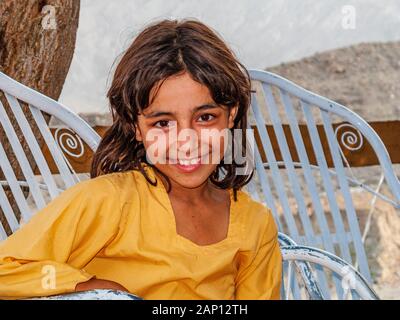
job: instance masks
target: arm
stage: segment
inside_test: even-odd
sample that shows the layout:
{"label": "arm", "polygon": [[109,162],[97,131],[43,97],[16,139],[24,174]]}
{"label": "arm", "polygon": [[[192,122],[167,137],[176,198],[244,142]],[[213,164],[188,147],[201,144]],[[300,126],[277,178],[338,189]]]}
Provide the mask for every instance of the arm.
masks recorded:
{"label": "arm", "polygon": [[46,296],[74,291],[79,283],[88,281],[94,277],[83,269],[97,253],[113,239],[118,230],[121,208],[117,192],[112,182],[105,178],[81,182],[66,190],[41,210],[35,214],[29,222],[0,244],[0,298],[19,298],[37,296]]}
{"label": "arm", "polygon": [[129,290],[124,287],[120,284],[116,282],[108,280],[98,279],[95,276],[87,281],[79,283],[76,285],[75,290],[76,292],[80,291],[84,291],[96,289],[107,289],[124,291],[129,292]]}
{"label": "arm", "polygon": [[280,291],[282,271],[282,259],[278,241],[277,230],[276,224],[269,210],[265,214],[263,226],[259,235],[259,241],[254,251],[248,251],[244,252],[243,260],[240,265],[238,275],[236,281],[236,299],[241,300],[255,299],[262,300],[276,300],[280,299]]}

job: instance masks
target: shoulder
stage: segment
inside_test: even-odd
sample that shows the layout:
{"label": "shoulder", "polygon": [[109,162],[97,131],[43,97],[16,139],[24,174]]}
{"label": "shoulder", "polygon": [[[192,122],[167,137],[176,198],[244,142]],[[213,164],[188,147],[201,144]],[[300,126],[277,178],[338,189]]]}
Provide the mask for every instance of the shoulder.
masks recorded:
{"label": "shoulder", "polygon": [[121,208],[122,204],[119,189],[113,178],[114,174],[106,174],[108,175],[103,175],[93,178],[80,181],[64,190],[46,206],[55,209],[63,207],[66,208],[74,208],[79,207],[81,211],[88,208],[105,207],[114,207]]}
{"label": "shoulder", "polygon": [[253,242],[262,243],[268,242],[277,238],[278,228],[270,208],[263,203],[255,200],[246,192],[241,190],[239,193],[238,204],[240,208],[239,213],[239,220],[241,221],[245,239],[248,239]]}
{"label": "shoulder", "polygon": [[148,185],[147,181],[141,172],[134,170],[130,170],[122,172],[115,172],[102,175],[82,182],[76,188],[87,194],[97,202],[101,202],[114,203],[115,206],[117,200],[121,211],[128,204],[132,204],[139,206],[141,199],[146,199]]}
{"label": "shoulder", "polygon": [[38,227],[43,226],[50,227],[56,221],[76,221],[82,223],[94,221],[109,221],[109,223],[119,220],[122,206],[117,188],[106,175],[94,178],[83,180],[64,190],[42,208],[33,213],[29,223]]}
{"label": "shoulder", "polygon": [[244,220],[248,223],[261,224],[263,225],[269,223],[274,220],[270,208],[263,203],[255,200],[246,192],[242,190],[238,191],[238,205],[240,209],[241,214]]}
{"label": "shoulder", "polygon": [[122,172],[115,172],[102,175],[89,179],[80,182],[71,188],[82,191],[91,191],[90,194],[93,195],[103,197],[101,196],[106,196],[117,195],[121,196],[124,190],[128,189],[131,191],[135,189],[137,184],[138,177],[138,173],[133,170]]}
{"label": "shoulder", "polygon": [[103,175],[97,177],[80,181],[74,185],[63,191],[60,196],[66,199],[73,197],[87,198],[95,200],[98,200],[102,198],[106,198],[111,199],[118,194],[117,189],[115,185],[112,181],[108,175]]}

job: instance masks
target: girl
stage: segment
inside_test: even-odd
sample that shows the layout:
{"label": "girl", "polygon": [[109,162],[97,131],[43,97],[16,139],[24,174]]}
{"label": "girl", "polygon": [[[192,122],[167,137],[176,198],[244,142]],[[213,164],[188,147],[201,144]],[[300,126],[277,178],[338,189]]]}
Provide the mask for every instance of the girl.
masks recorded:
{"label": "girl", "polygon": [[[239,129],[243,136],[242,143],[246,147],[245,131],[251,90],[248,73],[224,42],[207,26],[195,20],[165,20],[150,25],[139,34],[125,53],[117,67],[108,95],[114,122],[104,136],[94,156],[91,171],[91,179],[83,181],[66,190],[39,212],[25,225],[0,245],[0,298],[17,298],[52,295],[83,290],[107,288],[128,291],[145,299],[280,299],[281,258],[277,237],[277,228],[269,209],[252,199],[241,188],[249,182],[254,172],[237,174],[249,163],[240,164],[236,161],[225,161],[227,134],[215,134]],[[178,139],[185,130],[196,135],[194,139]],[[203,131],[212,132],[206,139]]]}

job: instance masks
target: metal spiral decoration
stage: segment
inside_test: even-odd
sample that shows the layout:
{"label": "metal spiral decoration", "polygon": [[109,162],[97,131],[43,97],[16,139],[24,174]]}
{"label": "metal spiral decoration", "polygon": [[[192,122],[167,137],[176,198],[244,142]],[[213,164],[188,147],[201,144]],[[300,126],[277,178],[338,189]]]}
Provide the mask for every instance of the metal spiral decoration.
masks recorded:
{"label": "metal spiral decoration", "polygon": [[359,130],[349,123],[344,123],[335,128],[335,134],[337,140],[338,138],[339,141],[338,135],[340,130],[343,130],[340,134],[340,141],[343,146],[347,149],[351,151],[355,151],[360,150],[364,143],[364,141],[363,137]]}
{"label": "metal spiral decoration", "polygon": [[73,131],[69,128],[65,127],[60,127],[55,130],[54,136],[57,143],[61,149],[71,157],[80,158],[84,153],[84,145],[80,137]]}

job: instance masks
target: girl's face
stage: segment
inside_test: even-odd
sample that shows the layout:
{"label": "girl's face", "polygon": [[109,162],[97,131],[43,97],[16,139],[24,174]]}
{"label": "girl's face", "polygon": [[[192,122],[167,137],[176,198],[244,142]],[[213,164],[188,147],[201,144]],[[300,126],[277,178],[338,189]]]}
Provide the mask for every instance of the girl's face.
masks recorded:
{"label": "girl's face", "polygon": [[188,188],[196,188],[205,182],[215,169],[223,157],[228,143],[228,129],[233,128],[237,107],[229,109],[214,102],[207,87],[193,80],[188,73],[180,74],[166,79],[160,87],[152,103],[138,117],[138,122],[136,126],[136,139],[143,142],[148,158],[154,166],[171,179],[172,185],[176,184]]}

